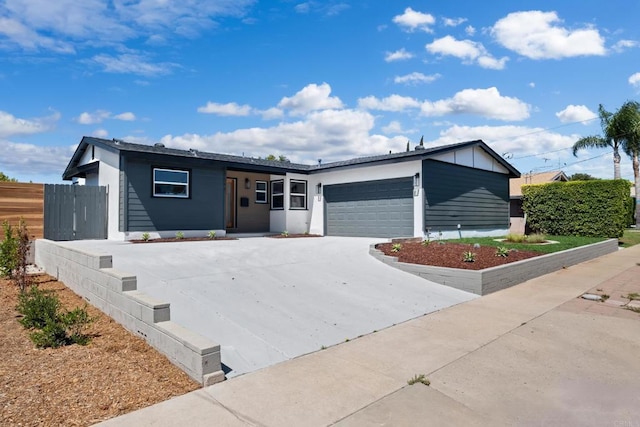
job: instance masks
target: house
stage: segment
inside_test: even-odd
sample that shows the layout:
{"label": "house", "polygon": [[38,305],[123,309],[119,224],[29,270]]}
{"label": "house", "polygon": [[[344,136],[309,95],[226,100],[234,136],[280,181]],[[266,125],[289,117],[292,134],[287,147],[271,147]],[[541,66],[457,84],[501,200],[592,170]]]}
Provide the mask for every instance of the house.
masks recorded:
{"label": "house", "polygon": [[424,237],[426,231],[454,235],[503,235],[509,227],[509,179],[519,177],[519,172],[481,140],[428,148],[419,145],[412,151],[360,158],[323,164],[308,165],[197,151],[168,148],[159,143],[152,146],[84,136],[63,173],[64,180],[83,178],[87,186],[107,186],[108,222],[108,239],[125,240],[140,238],[145,231],[153,237],[164,236],[173,237],[178,230],[187,235],[205,235],[212,229],[220,236],[230,233],[282,232],[345,236],[382,237]]}
{"label": "house", "polygon": [[562,171],[555,171],[524,174],[519,177],[510,179],[509,185],[510,187],[510,233],[525,234],[526,223],[524,211],[522,209],[522,185],[541,184],[556,182],[565,182],[569,181],[569,177]]}

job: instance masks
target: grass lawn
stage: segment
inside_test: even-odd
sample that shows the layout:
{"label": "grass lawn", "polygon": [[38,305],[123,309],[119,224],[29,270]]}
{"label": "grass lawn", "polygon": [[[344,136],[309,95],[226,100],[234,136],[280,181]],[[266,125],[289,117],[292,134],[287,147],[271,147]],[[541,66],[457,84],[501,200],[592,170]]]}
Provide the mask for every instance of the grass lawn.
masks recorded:
{"label": "grass lawn", "polygon": [[[544,245],[538,244],[512,243],[495,241],[496,237],[482,237],[455,239],[448,240],[446,241],[457,243],[479,244],[482,246],[503,246],[512,249],[527,250],[544,253],[551,253],[573,248],[607,240],[604,238],[567,236],[546,236],[547,240],[552,240],[560,243],[554,244],[548,244]],[[639,239],[636,243],[640,243],[640,232],[636,238]]]}
{"label": "grass lawn", "polygon": [[624,247],[628,247],[640,244],[640,230],[632,229],[634,230],[625,230],[623,236],[619,239],[620,243],[620,246]]}

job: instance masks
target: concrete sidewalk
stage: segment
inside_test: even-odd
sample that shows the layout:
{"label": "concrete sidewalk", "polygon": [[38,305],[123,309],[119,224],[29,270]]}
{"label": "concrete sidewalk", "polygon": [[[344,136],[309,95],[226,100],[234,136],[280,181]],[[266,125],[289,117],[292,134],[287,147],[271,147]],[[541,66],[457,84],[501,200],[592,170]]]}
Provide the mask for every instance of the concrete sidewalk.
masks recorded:
{"label": "concrete sidewalk", "polygon": [[[511,288],[391,327],[387,329],[249,374],[104,422],[103,426],[265,426],[472,425],[529,425],[640,426],[640,315],[619,305],[630,301],[623,296],[640,291],[640,245],[541,277]],[[595,302],[576,298],[588,291],[610,294],[609,302]],[[409,386],[406,381],[417,374],[425,374],[431,381],[430,388],[420,384]]]}

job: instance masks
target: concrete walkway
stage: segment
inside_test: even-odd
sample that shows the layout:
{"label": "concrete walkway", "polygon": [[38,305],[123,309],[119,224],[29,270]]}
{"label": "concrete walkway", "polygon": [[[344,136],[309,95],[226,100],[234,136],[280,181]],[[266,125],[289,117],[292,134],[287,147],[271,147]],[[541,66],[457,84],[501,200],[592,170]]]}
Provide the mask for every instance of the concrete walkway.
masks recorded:
{"label": "concrete walkway", "polygon": [[[640,290],[640,249],[640,245],[535,279],[511,288],[421,317],[370,335],[217,384],[105,422],[103,426],[326,426],[501,425],[640,426],[640,315],[620,305],[636,304],[623,297]],[[609,302],[589,301],[577,298],[587,291],[610,294]],[[418,374],[425,374],[431,381],[430,388],[421,384],[407,385],[407,380]]]}

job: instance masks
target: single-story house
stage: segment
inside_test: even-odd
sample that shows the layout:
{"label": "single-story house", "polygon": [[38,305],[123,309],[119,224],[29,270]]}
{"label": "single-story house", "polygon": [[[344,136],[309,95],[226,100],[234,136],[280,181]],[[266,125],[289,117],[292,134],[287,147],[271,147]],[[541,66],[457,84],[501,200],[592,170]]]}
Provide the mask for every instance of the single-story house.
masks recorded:
{"label": "single-story house", "polygon": [[410,151],[311,165],[166,147],[162,144],[144,145],[84,136],[63,173],[63,180],[84,179],[84,185],[107,186],[108,224],[108,239],[127,240],[139,238],[146,231],[153,237],[172,237],[180,230],[186,235],[206,235],[211,230],[220,236],[230,233],[305,233],[342,236],[384,237],[424,237],[426,232],[436,235],[493,235],[506,233],[509,227],[509,179],[519,177],[519,172],[481,140],[428,148],[421,145]]}
{"label": "single-story house", "polygon": [[510,179],[509,185],[510,187],[510,218],[511,222],[510,229],[510,233],[523,234],[526,232],[525,215],[522,209],[522,185],[543,184],[554,182],[565,182],[569,181],[569,177],[561,170],[524,174],[519,177]]}

